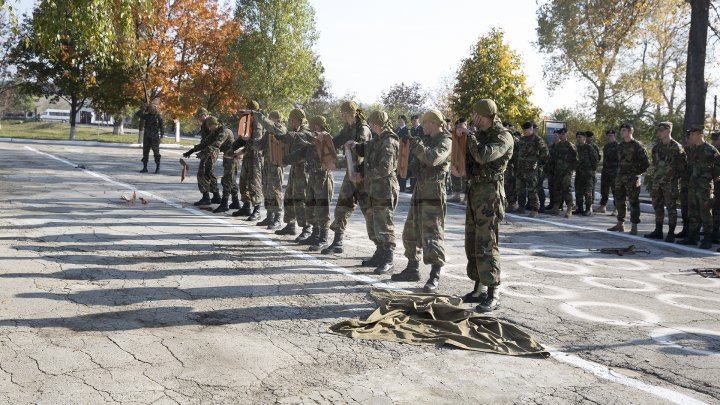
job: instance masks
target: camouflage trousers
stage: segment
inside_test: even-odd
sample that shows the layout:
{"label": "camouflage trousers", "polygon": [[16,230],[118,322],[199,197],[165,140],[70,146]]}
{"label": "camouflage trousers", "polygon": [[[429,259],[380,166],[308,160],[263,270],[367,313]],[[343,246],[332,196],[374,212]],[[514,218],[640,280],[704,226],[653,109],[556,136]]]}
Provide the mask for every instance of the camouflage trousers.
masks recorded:
{"label": "camouflage trousers", "polygon": [[600,195],[601,193],[600,205],[607,205],[611,191],[614,199],[615,197],[615,186],[616,174],[614,173],[603,171],[601,174],[601,178]]}
{"label": "camouflage trousers", "polygon": [[538,198],[539,206],[544,206],[546,199],[545,190],[544,186],[545,176],[543,169],[539,166],[536,172],[537,185],[536,183],[536,191]]}
{"label": "camouflage trousers", "polygon": [[689,180],[681,178],[679,184],[679,198],[681,210],[681,214],[683,225],[688,226],[690,222],[689,219],[688,191],[689,189]]}
{"label": "camouflage trousers", "polygon": [[148,164],[150,150],[152,149],[154,157],[155,162],[159,163],[161,159],[160,150],[159,152],[160,139],[159,135],[152,136],[144,135],[143,140],[143,156],[141,160],[144,164]]}
{"label": "camouflage trousers", "polygon": [[678,181],[674,180],[666,183],[658,184],[653,183],[653,187],[651,191],[652,203],[655,215],[655,220],[656,224],[661,224],[664,222],[665,212],[667,206],[668,222],[671,227],[674,227],[677,223],[677,201],[679,193],[678,185]]}
{"label": "camouflage trousers", "polygon": [[501,269],[499,247],[499,223],[504,218],[505,210],[504,185],[502,181],[496,182],[473,182],[469,185],[467,197],[467,206],[465,226],[465,251],[468,262],[466,268],[468,277],[472,280],[487,286],[496,286],[500,284]]}
{"label": "camouflage trousers", "polygon": [[594,172],[585,171],[587,172],[577,171],[574,184],[575,190],[575,199],[578,209],[582,209],[582,207],[591,207],[593,202],[594,186],[593,177],[594,179]]}
{"label": "camouflage trousers", "polygon": [[333,172],[328,170],[319,170],[309,173],[305,204],[306,204],[306,222],[321,229],[327,229],[330,224],[330,203],[332,199],[334,189]]}
{"label": "camouflage trousers", "polygon": [[282,189],[283,177],[283,167],[272,164],[266,159],[263,166],[263,180],[262,178],[263,187],[264,205],[268,213],[278,214],[282,212],[283,204],[283,193]]}
{"label": "camouflage trousers", "polygon": [[[421,253],[424,264],[444,266],[445,262],[444,235],[444,222],[447,211],[446,193],[444,181],[429,183],[421,179],[416,183],[417,187],[412,195],[407,218],[403,228],[402,239],[406,257],[411,261],[419,262]],[[431,199],[426,196],[433,196]]]}
{"label": "camouflage trousers", "polygon": [[515,169],[509,165],[505,173],[504,184],[504,191],[506,196],[507,204],[512,204],[517,203],[516,182]]}
{"label": "camouflage trousers", "polygon": [[242,202],[252,204],[253,206],[260,205],[263,201],[263,186],[262,182],[263,166],[263,156],[262,152],[250,150],[245,154],[240,171],[239,188],[240,198]]}
{"label": "camouflage trousers", "polygon": [[621,222],[625,221],[627,208],[626,205],[626,201],[629,201],[630,211],[630,218],[632,223],[635,224],[640,223],[640,204],[639,200],[640,186],[640,177],[631,175],[619,175],[616,177],[615,190],[615,206],[617,210],[617,220]]}
{"label": "camouflage trousers", "polygon": [[572,187],[572,181],[573,171],[563,174],[556,173],[552,176],[553,184],[551,190],[552,199],[557,208],[564,202],[568,208],[572,208],[573,204]]}
{"label": "camouflage trousers", "polygon": [[201,193],[217,193],[218,189],[217,178],[214,173],[215,164],[218,157],[218,153],[217,151],[211,152],[202,152],[200,162],[198,169],[197,178],[198,187]]}
{"label": "camouflage trousers", "polygon": [[396,175],[392,175],[388,177],[366,180],[365,185],[369,198],[369,202],[366,217],[366,228],[371,241],[374,241],[377,246],[381,247],[394,249],[396,245],[394,227],[394,213],[398,202],[399,186]]}
{"label": "camouflage trousers", "polygon": [[537,211],[539,208],[539,203],[537,181],[537,171],[535,169],[520,172],[516,178],[516,191],[518,204],[520,208],[524,208],[526,204],[526,200],[528,202],[532,211]]}
{"label": "camouflage trousers", "polygon": [[224,196],[228,197],[232,195],[237,195],[238,193],[237,175],[239,162],[232,158],[223,158],[223,175],[221,179],[222,191]]}
{"label": "camouflage trousers", "polygon": [[[334,213],[334,221],[329,228],[335,232],[344,233],[349,219],[358,204],[367,224],[367,212],[369,204],[369,196],[364,190],[363,182],[356,184],[351,182],[348,175],[346,174],[341,185]],[[375,244],[377,242],[371,238]]]}
{"label": "camouflage trousers", "polygon": [[456,193],[465,193],[466,191],[466,177],[459,177],[451,175],[452,191]]}
{"label": "camouflage trousers", "polygon": [[284,196],[284,222],[289,224],[296,223],[303,228],[308,224],[306,220],[306,210],[305,203],[306,191],[308,184],[308,175],[304,163],[292,165],[289,171],[288,184]]}
{"label": "camouflage trousers", "polygon": [[688,188],[689,233],[694,234],[699,234],[701,226],[705,234],[705,238],[709,238],[713,228],[713,222],[712,209],[714,202],[714,189],[712,181],[706,184],[695,184],[691,182]]}

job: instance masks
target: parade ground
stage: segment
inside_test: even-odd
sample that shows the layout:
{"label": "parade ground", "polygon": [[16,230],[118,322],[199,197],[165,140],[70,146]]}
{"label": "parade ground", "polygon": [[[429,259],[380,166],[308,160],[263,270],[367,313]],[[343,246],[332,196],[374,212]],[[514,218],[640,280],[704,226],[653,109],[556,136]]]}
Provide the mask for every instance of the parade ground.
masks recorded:
{"label": "parade ground", "polygon": [[[373,404],[504,403],[692,404],[720,402],[720,278],[704,278],[688,269],[719,267],[718,244],[710,251],[642,238],[655,227],[651,215],[643,212],[639,236],[606,232],[616,221],[607,214],[573,217],[508,215],[500,230],[503,277],[500,309],[490,314],[523,330],[548,349],[551,355],[520,357],[443,347],[354,339],[329,333],[329,327],[343,320],[367,317],[378,305],[368,294],[373,286],[420,292],[430,268],[421,264],[422,282],[394,283],[359,263],[374,252],[359,210],[353,215],[342,255],[321,255],[242,219],[193,207],[200,195],[196,186],[197,159],[189,159],[190,176],[181,184],[179,159],[184,149],[163,148],[161,174],[139,174],[141,152],[139,148],[4,142],[0,144],[0,404],[198,403],[354,403]],[[449,203],[445,231],[448,262],[441,277],[439,293],[461,297],[474,286],[465,274],[464,230],[465,212],[463,204]],[[399,245],[395,253],[396,272],[407,265],[400,242],[410,196],[402,193],[394,221]],[[588,249],[635,246],[640,252],[624,256],[592,252]],[[336,195],[343,176],[336,171]],[[135,204],[121,200],[136,193]]]}

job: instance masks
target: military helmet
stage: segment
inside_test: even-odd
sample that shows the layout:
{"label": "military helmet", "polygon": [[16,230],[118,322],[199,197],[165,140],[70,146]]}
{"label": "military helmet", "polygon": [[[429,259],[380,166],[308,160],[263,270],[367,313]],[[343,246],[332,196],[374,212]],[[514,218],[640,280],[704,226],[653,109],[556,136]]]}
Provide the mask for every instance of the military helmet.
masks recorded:
{"label": "military helmet", "polygon": [[498,111],[496,103],[490,99],[481,99],[474,104],[473,108],[473,112],[474,112],[482,116],[493,118],[497,115]]}

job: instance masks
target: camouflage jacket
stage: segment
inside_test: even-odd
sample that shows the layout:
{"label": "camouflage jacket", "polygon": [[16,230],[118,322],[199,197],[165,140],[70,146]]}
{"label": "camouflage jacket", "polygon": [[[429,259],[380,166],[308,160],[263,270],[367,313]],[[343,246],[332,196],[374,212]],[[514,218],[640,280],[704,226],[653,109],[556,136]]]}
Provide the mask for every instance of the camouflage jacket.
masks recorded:
{"label": "camouflage jacket", "polygon": [[163,119],[159,114],[155,113],[146,113],[141,116],[144,122],[144,135],[152,137],[159,137],[163,133],[164,123]]}
{"label": "camouflage jacket", "polygon": [[358,155],[365,158],[365,179],[372,180],[396,176],[396,172],[399,152],[399,140],[398,135],[390,131],[388,131],[364,143],[359,143],[354,147]]}
{"label": "camouflage jacket", "polygon": [[555,175],[562,176],[572,172],[576,169],[578,162],[578,154],[575,145],[574,145],[568,141],[558,141],[553,148],[549,160],[552,167],[552,173]]}
{"label": "camouflage jacket", "polygon": [[659,186],[667,183],[676,182],[687,168],[687,157],[684,148],[676,141],[670,138],[670,142],[666,145],[661,142],[657,142],[653,147],[651,153],[654,172],[653,173],[652,182],[653,186]]}
{"label": "camouflage jacket", "polygon": [[285,125],[281,123],[276,123],[268,118],[263,114],[259,112],[253,112],[253,120],[263,127],[263,135],[262,139],[258,144],[261,148],[265,154],[266,158],[270,159],[269,158],[269,148],[270,146],[269,137],[274,136],[275,133],[283,134],[287,133],[287,129]]}
{"label": "camouflage jacket", "polygon": [[522,136],[517,144],[517,148],[514,154],[517,160],[517,168],[523,172],[528,172],[537,169],[538,165],[543,164],[547,158],[549,154],[548,148],[545,142],[538,135]]}
{"label": "camouflage jacket", "polygon": [[410,154],[414,156],[417,166],[417,171],[415,174],[419,182],[435,182],[442,181],[444,184],[445,176],[449,171],[452,140],[449,132],[442,132],[434,136],[422,134],[420,142],[415,141]]}
{"label": "camouflage jacket", "polygon": [[[364,143],[372,139],[372,134],[368,125],[363,121],[359,121],[352,125],[346,124],[340,132],[340,133],[333,138],[333,143],[336,149],[343,148],[344,144],[350,140],[352,140],[358,143]],[[361,174],[363,173],[364,162],[364,158],[359,156],[355,151],[351,151],[357,172]]]}
{"label": "camouflage jacket", "polygon": [[707,142],[697,146],[689,146],[687,150],[687,164],[690,175],[690,185],[694,187],[702,188],[706,189],[711,187],[713,183],[713,179],[720,176],[720,154],[716,148]]}
{"label": "camouflage jacket", "polygon": [[587,174],[590,173],[594,173],[597,168],[598,156],[595,150],[590,143],[577,146],[577,150],[578,160],[577,171]]}
{"label": "camouflage jacket", "polygon": [[[227,140],[227,134],[223,125],[219,125],[217,129],[212,132],[208,130],[207,135],[203,138],[202,138],[200,143],[193,148],[197,151],[204,152],[219,152]],[[232,141],[232,131],[226,130],[230,133],[230,138]]]}
{"label": "camouflage jacket", "polygon": [[597,165],[602,159],[602,157],[599,146],[593,142],[589,142],[588,144],[592,147],[595,154],[595,159],[597,163],[595,169],[597,169]]}
{"label": "camouflage jacket", "polygon": [[618,167],[617,176],[638,176],[645,172],[649,166],[649,161],[647,153],[641,143],[635,139],[631,139],[633,140],[621,142],[618,147]]}
{"label": "camouflage jacket", "polygon": [[234,136],[231,130],[224,127],[225,126],[219,125],[215,132],[220,132],[219,137],[223,139],[223,140],[219,148],[224,155],[228,155],[232,154],[234,150],[232,148],[234,142]]}
{"label": "camouflage jacket", "polygon": [[618,150],[619,142],[614,142],[612,143],[608,143],[604,146],[603,153],[603,165],[602,172],[606,174],[615,175],[617,171],[619,165],[618,156]]}
{"label": "camouflage jacket", "polygon": [[266,138],[266,131],[261,121],[262,115],[254,111],[252,114],[251,132],[250,139],[244,140],[239,137],[238,138],[233,146],[235,150],[245,145],[245,148],[257,152],[262,152],[265,148]]}
{"label": "camouflage jacket", "polygon": [[480,130],[474,134],[469,134],[468,137],[466,161],[466,172],[469,178],[474,178],[478,180],[491,182],[503,180],[506,169],[509,162],[513,155],[514,141],[512,134],[505,128],[504,128],[499,120],[496,120],[490,128],[484,131]]}
{"label": "camouflage jacket", "polygon": [[[314,144],[310,146],[307,141],[313,137],[313,134],[308,127],[305,121],[298,129],[297,131],[288,131],[284,133],[283,141],[290,144],[288,157],[287,155],[285,159],[285,163],[291,165],[301,165],[306,166],[308,156],[311,152],[309,150],[310,148],[314,149]],[[320,165],[319,160],[316,166]]]}

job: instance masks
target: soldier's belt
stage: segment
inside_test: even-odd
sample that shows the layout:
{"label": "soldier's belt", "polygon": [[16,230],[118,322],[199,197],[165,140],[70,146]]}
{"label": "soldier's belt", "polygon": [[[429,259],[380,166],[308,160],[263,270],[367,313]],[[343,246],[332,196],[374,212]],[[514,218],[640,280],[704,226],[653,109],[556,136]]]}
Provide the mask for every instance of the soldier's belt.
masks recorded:
{"label": "soldier's belt", "polygon": [[493,175],[471,175],[467,176],[467,180],[469,184],[492,183],[498,182],[504,180],[504,174],[498,173]]}

